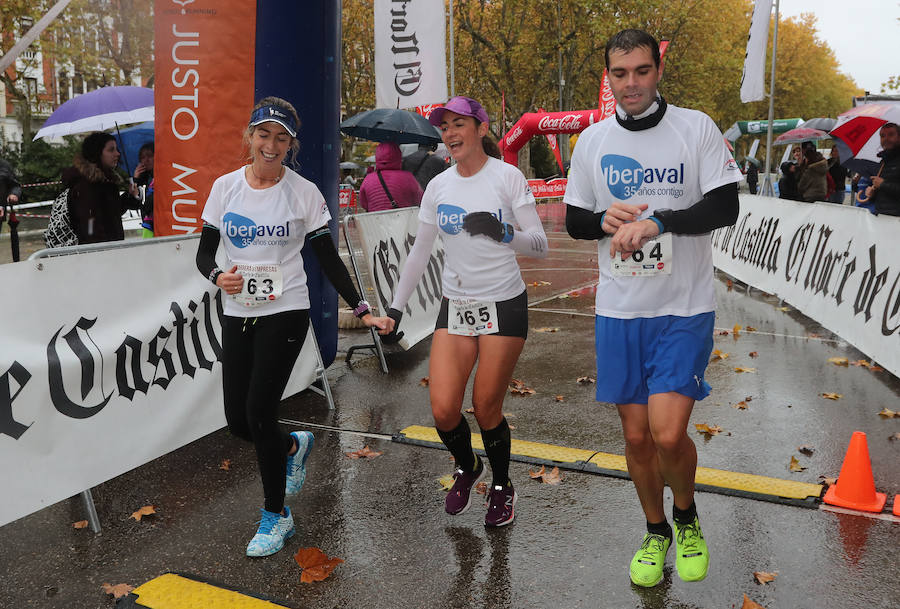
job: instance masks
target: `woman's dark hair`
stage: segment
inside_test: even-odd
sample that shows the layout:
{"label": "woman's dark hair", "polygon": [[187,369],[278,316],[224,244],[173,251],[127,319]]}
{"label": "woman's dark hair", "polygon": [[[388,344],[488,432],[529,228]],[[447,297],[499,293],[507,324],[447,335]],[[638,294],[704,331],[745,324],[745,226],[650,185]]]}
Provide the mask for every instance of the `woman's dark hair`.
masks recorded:
{"label": "woman's dark hair", "polygon": [[87,136],[82,142],[81,151],[82,157],[89,162],[101,166],[100,160],[102,151],[108,142],[115,139],[111,134],[103,132],[94,132]]}
{"label": "woman's dark hair", "polygon": [[647,47],[650,51],[656,68],[659,68],[661,61],[659,49],[659,44],[653,36],[643,30],[633,29],[627,29],[619,32],[612,37],[608,42],[605,49],[605,61],[607,66],[609,66],[609,57],[611,52],[616,51],[622,51],[627,53],[639,47]]}
{"label": "woman's dark hair", "polygon": [[[484,151],[487,155],[498,159],[502,159],[501,152],[496,142],[495,143],[489,134],[482,137],[482,146]],[[473,117],[477,129],[477,127],[482,123],[478,119]]]}
{"label": "woman's dark hair", "polygon": [[142,145],[139,150],[138,153],[139,157],[141,153],[142,153],[146,150],[149,150],[150,152],[155,154],[155,146],[154,142],[147,142]]}

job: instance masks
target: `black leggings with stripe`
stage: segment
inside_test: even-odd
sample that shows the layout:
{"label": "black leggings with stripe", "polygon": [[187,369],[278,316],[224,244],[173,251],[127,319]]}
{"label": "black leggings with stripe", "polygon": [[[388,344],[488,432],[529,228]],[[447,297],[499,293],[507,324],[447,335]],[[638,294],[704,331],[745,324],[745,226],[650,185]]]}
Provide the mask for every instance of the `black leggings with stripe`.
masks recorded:
{"label": "black leggings with stripe", "polygon": [[246,318],[225,316],[223,322],[223,382],[225,414],[229,429],[236,436],[254,443],[265,496],[265,510],[278,513],[284,508],[286,456],[292,445],[292,437],[278,424],[278,408],[285,388],[308,331],[309,315],[307,310],[293,310],[254,318]]}

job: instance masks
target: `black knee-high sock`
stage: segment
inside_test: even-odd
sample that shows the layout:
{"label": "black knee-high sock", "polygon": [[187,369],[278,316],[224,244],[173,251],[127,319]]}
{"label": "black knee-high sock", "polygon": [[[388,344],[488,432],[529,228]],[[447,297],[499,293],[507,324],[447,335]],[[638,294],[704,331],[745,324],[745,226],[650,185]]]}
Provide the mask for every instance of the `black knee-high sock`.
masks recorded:
{"label": "black knee-high sock", "polygon": [[472,449],[470,428],[465,417],[462,415],[459,424],[452,430],[448,431],[444,431],[436,427],[439,436],[454,458],[457,466],[465,471],[474,471],[476,466],[476,458]]}
{"label": "black knee-high sock", "polygon": [[504,417],[498,426],[493,429],[487,430],[482,429],[482,437],[488,459],[491,465],[493,478],[492,486],[505,486],[509,481],[509,467],[511,444],[511,436],[508,423]]}

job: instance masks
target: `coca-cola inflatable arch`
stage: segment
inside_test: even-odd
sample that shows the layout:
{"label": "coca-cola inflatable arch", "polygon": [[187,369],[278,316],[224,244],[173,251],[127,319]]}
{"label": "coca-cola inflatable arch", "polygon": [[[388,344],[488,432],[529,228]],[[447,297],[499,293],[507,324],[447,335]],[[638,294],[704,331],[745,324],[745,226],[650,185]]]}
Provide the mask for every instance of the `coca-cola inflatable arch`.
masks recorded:
{"label": "coca-cola inflatable arch", "polygon": [[587,110],[573,111],[525,113],[502,138],[499,145],[502,152],[504,161],[514,165],[518,165],[518,152],[529,140],[533,135],[550,135],[564,133],[579,133],[592,124],[613,115],[615,111],[615,99],[609,86],[606,71],[604,71],[601,87],[599,103],[599,108]]}

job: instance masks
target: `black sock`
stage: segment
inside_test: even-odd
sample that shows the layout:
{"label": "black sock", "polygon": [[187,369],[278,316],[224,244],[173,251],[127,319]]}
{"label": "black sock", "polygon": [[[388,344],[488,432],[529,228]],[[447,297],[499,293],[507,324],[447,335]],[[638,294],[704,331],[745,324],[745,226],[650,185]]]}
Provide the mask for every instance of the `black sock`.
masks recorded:
{"label": "black sock", "polygon": [[493,477],[492,486],[505,486],[509,481],[509,467],[511,444],[511,438],[509,426],[504,416],[498,426],[489,430],[482,429],[482,437],[486,454],[491,465]]}
{"label": "black sock", "polygon": [[461,416],[460,422],[453,430],[447,431],[443,431],[436,427],[439,436],[454,458],[457,466],[465,471],[474,471],[476,464],[476,459],[472,449],[470,428],[465,417]]}
{"label": "black sock", "polygon": [[663,522],[655,523],[647,522],[647,529],[648,533],[662,536],[668,538],[671,542],[673,535],[672,528],[666,520],[661,521]]}
{"label": "black sock", "polygon": [[676,505],[673,504],[673,518],[678,524],[682,525],[691,524],[697,516],[696,507],[695,502],[692,501],[692,503],[688,509],[684,510],[679,509]]}

